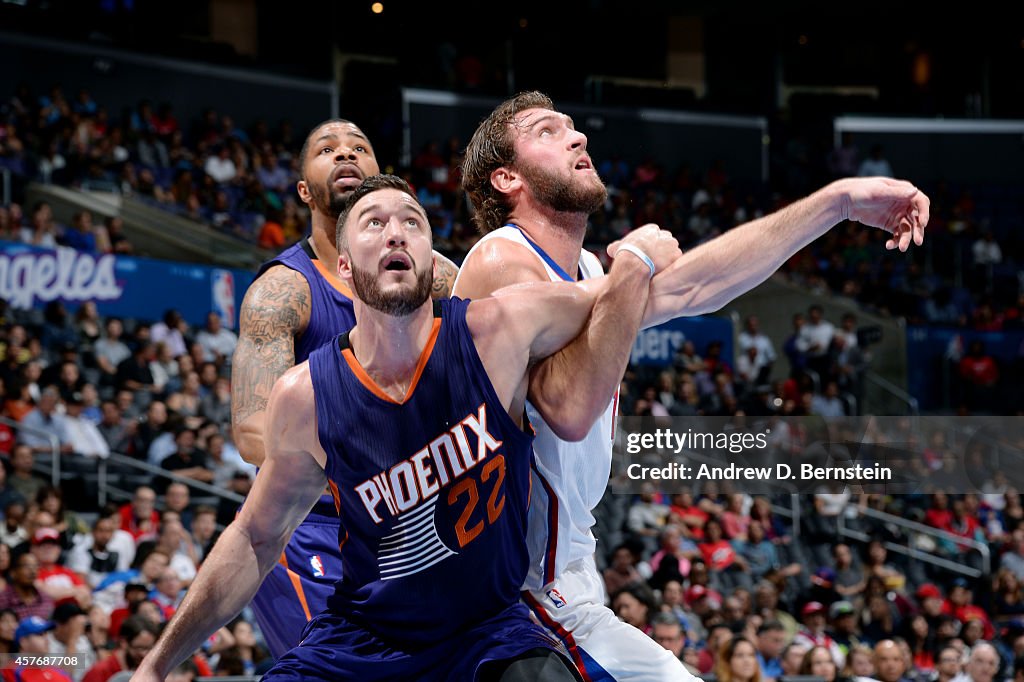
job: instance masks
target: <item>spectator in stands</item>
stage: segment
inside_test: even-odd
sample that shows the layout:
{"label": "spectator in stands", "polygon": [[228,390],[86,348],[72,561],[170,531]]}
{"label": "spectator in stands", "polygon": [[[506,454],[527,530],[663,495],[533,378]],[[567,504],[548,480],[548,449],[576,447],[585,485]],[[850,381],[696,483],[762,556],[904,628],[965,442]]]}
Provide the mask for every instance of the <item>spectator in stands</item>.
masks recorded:
{"label": "spectator in stands", "polygon": [[1012,543],[1008,551],[1003,554],[1000,558],[1000,565],[1014,573],[1018,579],[1024,581],[1024,528],[1018,526],[1011,534]]}
{"label": "spectator in stands", "polygon": [[749,640],[743,637],[734,637],[721,648],[714,668],[714,672],[720,682],[761,682],[761,673],[757,660],[757,649]]}
{"label": "spectator in stands", "polygon": [[697,548],[691,541],[683,539],[679,527],[668,523],[659,535],[659,550],[651,557],[649,564],[653,574],[648,582],[652,588],[659,589],[669,580],[684,581],[689,574],[691,565],[689,560],[700,555]]}
{"label": "spectator in stands", "polygon": [[[65,416],[57,410],[60,400],[60,395],[55,387],[47,387],[43,391],[35,408],[25,415],[21,422],[23,429],[19,430],[19,441],[29,447],[32,453],[49,453],[53,452],[53,446],[46,434],[54,436],[58,439],[61,453],[67,454],[72,452]],[[28,496],[30,500],[34,495]]]}
{"label": "spectator in stands", "polygon": [[792,615],[779,607],[779,590],[773,583],[767,580],[762,580],[754,587],[754,612],[760,615],[765,622],[776,621],[782,623],[786,630],[786,638],[789,642],[797,633],[799,625]]}
{"label": "spectator in stands", "polygon": [[794,638],[793,642],[802,644],[809,649],[816,647],[824,647],[829,651],[838,667],[842,666],[845,661],[845,656],[834,639],[826,632],[827,614],[827,607],[820,602],[812,601],[805,604],[801,610],[802,625]]}
{"label": "spectator in stands", "polygon": [[192,544],[197,565],[199,565],[212,548],[217,538],[216,517],[217,511],[214,507],[207,505],[198,505],[196,509],[192,522],[190,539]]}
{"label": "spectator in stands", "polygon": [[163,614],[163,620],[168,621],[174,614],[184,596],[184,591],[181,579],[175,570],[169,566],[162,573],[155,583],[155,589],[150,594],[150,599],[160,607]]}
{"label": "spectator in stands", "polygon": [[631,506],[628,513],[628,529],[634,534],[640,537],[649,551],[653,551],[656,545],[655,539],[666,523],[669,507],[656,501],[656,497],[653,486],[645,483],[641,491],[639,501]]}
{"label": "spectator in stands", "polygon": [[603,573],[607,594],[614,594],[628,585],[640,583],[643,579],[636,566],[639,560],[639,556],[628,543],[623,543],[615,548],[609,561],[609,565]]}
{"label": "spectator in stands", "polygon": [[[118,216],[105,218],[104,224],[113,253],[130,255],[134,253],[134,246],[125,234],[123,219]],[[169,201],[169,197],[161,191],[158,198],[163,201]]]}
{"label": "spectator in stands", "polygon": [[94,422],[84,418],[82,414],[85,407],[84,395],[80,392],[72,394],[66,404],[66,412],[64,416],[65,427],[70,448],[76,455],[93,459],[97,458],[106,459],[110,453],[109,445]]}
{"label": "spectator in stands", "polygon": [[60,563],[60,557],[62,552],[61,535],[54,527],[42,527],[35,531],[32,538],[31,552],[38,562],[38,570],[36,587],[55,603],[70,600],[74,600],[82,606],[89,606],[91,602],[91,591],[88,585],[73,571]]}
{"label": "spectator in stands", "polygon": [[92,221],[91,212],[82,210],[73,214],[70,228],[66,230],[58,241],[62,245],[81,251],[92,254],[104,252],[109,252],[109,244],[100,242],[106,242],[105,234],[103,240],[99,239]]}
{"label": "spectator in stands", "polygon": [[230,426],[231,404],[230,380],[225,377],[218,377],[215,382],[213,390],[208,392],[202,397],[200,405],[200,414],[205,418],[221,427]]}
{"label": "spectator in stands", "polygon": [[148,537],[155,537],[159,529],[160,517],[155,509],[156,493],[152,488],[145,486],[140,486],[136,490],[130,503],[123,505],[119,511],[120,523],[121,530],[130,533],[137,543],[142,539]]}
{"label": "spectator in stands", "polygon": [[18,498],[10,501],[4,508],[4,521],[0,529],[0,540],[3,544],[12,549],[25,541],[28,536],[24,523],[26,512],[26,502],[19,494]]}
{"label": "spectator in stands", "polygon": [[778,621],[770,620],[764,622],[757,630],[757,658],[763,676],[766,681],[774,682],[783,674],[782,665],[782,653],[786,645],[786,634],[785,627]]}
{"label": "spectator in stands", "polygon": [[113,386],[119,364],[131,356],[131,352],[122,340],[123,332],[123,323],[119,318],[111,317],[105,321],[105,335],[94,342],[93,347],[93,352],[96,363],[102,373],[100,382],[101,386]]}
{"label": "spectator in stands", "polygon": [[[128,390],[134,393],[144,392],[153,394],[157,392],[154,382],[154,378],[150,369],[150,363],[155,357],[155,348],[149,340],[141,340],[130,356],[118,364],[115,376],[115,385],[118,390]],[[144,400],[141,404],[147,404]]]}
{"label": "spectator in stands", "polygon": [[154,343],[165,342],[170,349],[172,356],[176,357],[186,354],[188,350],[185,337],[188,332],[188,326],[178,310],[172,309],[167,309],[164,314],[162,319],[151,327],[150,334],[150,340]]}
{"label": "spectator in stands", "polygon": [[232,331],[222,326],[221,316],[215,312],[210,312],[207,317],[206,326],[196,335],[196,341],[202,346],[205,353],[204,360],[208,362],[214,362],[218,365],[230,364],[231,358],[237,344],[237,335]]}
{"label": "spectator in stands", "polygon": [[97,604],[112,612],[125,598],[126,586],[135,583],[141,583],[147,592],[153,588],[157,579],[169,564],[170,558],[168,554],[158,549],[154,549],[147,554],[138,553],[135,562],[136,566],[124,572],[113,572],[97,585],[94,591],[94,598]]}
{"label": "spectator in stands", "polygon": [[[155,465],[159,465],[163,458],[173,450],[173,434],[166,404],[159,400],[155,400],[148,404],[145,418],[139,423],[133,440],[132,453],[135,458],[144,460]],[[153,447],[165,434],[172,434],[163,440],[169,441],[168,445],[162,449]]]}
{"label": "spectator in stands", "polygon": [[21,229],[20,238],[23,243],[43,248],[52,249],[57,248],[57,228],[50,206],[45,202],[40,201],[33,205],[30,225]]}
{"label": "spectator in stands", "polygon": [[961,674],[961,665],[962,657],[961,652],[958,648],[951,646],[944,646],[939,648],[935,656],[935,682],[951,682]]}
{"label": "spectator in stands", "polygon": [[11,471],[8,477],[8,485],[26,500],[33,500],[40,489],[46,485],[45,481],[35,475],[33,471],[34,463],[34,456],[33,449],[27,444],[22,443],[14,446],[10,459]]}
{"label": "spectator in stands", "polygon": [[697,545],[705,562],[716,580],[720,581],[720,588],[730,590],[740,587],[749,589],[752,584],[748,566],[746,561],[725,538],[721,523],[715,518],[710,518],[705,525],[705,539]]}
{"label": "spectator in stands", "polygon": [[210,155],[206,160],[204,164],[204,172],[214,180],[219,185],[230,183],[235,180],[238,175],[238,171],[235,163],[231,156],[231,150],[226,144],[220,146],[215,153]]}
{"label": "spectator in stands", "polygon": [[10,654],[16,652],[15,635],[19,621],[17,615],[12,609],[7,608],[0,611],[0,654]]}
{"label": "spectator in stands", "polygon": [[250,676],[264,674],[274,662],[263,647],[257,644],[252,625],[247,621],[241,618],[237,618],[227,627],[235,641],[234,645],[221,653],[217,668],[217,675],[241,675]]}
{"label": "spectator in stands", "polygon": [[681,660],[686,639],[683,634],[683,628],[676,616],[671,613],[657,613],[651,620],[651,638],[675,656]]}
{"label": "spectator in stands", "polygon": [[[208,483],[213,481],[214,473],[209,466],[207,453],[196,447],[196,431],[186,426],[181,426],[176,432],[175,437],[176,451],[162,460],[161,465],[164,469],[171,471],[178,475]],[[156,486],[160,489],[166,489],[169,479],[158,479]]]}
{"label": "spectator in stands", "polygon": [[840,397],[839,387],[837,381],[829,381],[826,386],[823,394],[817,394],[812,397],[812,414],[824,417],[842,417],[847,415],[845,404]]}
{"label": "spectator in stands", "polygon": [[782,676],[789,677],[799,675],[803,662],[805,656],[809,649],[806,644],[791,641],[783,650],[781,660]]}
{"label": "spectator in stands", "polygon": [[[34,615],[21,619],[15,632],[15,644],[19,654],[43,659],[50,652],[48,640],[45,635],[55,626],[52,622],[40,616]],[[70,682],[71,678],[61,669],[48,665],[46,661],[36,665],[24,664],[16,658],[5,665],[2,674],[5,681],[33,680],[37,679],[49,682]]]}
{"label": "spectator in stands", "polygon": [[134,541],[131,542],[130,553],[123,547],[112,546],[116,527],[114,519],[109,516],[100,516],[94,524],[91,534],[80,536],[68,556],[67,566],[78,574],[90,587],[95,587],[112,572],[129,570],[135,551]]}
{"label": "spectator in stands", "polygon": [[4,591],[0,595],[0,609],[14,609],[20,620],[34,615],[47,620],[53,611],[54,601],[46,594],[37,589],[36,582],[39,572],[39,563],[36,557],[31,553],[24,553],[14,559],[14,563],[10,573],[10,581]]}
{"label": "spectator in stands", "polygon": [[175,512],[165,512],[161,519],[161,526],[159,536],[154,540],[148,540],[139,544],[138,553],[143,556],[152,551],[157,551],[167,555],[169,559],[168,565],[186,586],[191,583],[197,573],[198,559],[195,549],[188,532],[182,525]]}
{"label": "spectator in stands", "polygon": [[847,661],[843,671],[844,676],[852,678],[857,682],[867,682],[874,679],[876,673],[874,662],[875,658],[873,649],[864,644],[860,644],[853,647],[847,656]]}
{"label": "spectator in stands", "polygon": [[9,505],[14,502],[20,502],[24,504],[25,500],[22,494],[9,484],[6,463],[0,460],[0,510],[6,510]]}
{"label": "spectator in stands", "polygon": [[972,648],[967,662],[961,675],[954,679],[958,682],[993,682],[1000,665],[1000,658],[998,652],[992,644],[983,641],[978,643]]}
{"label": "spectator in stands", "polygon": [[854,564],[854,556],[849,546],[844,543],[836,543],[832,549],[833,563],[835,567],[836,578],[834,586],[839,595],[846,599],[852,599],[859,598],[866,586],[866,578],[860,566]]}
{"label": "spectator in stands", "polygon": [[653,593],[642,583],[625,587],[611,596],[611,608],[623,621],[641,630],[646,634],[651,635],[650,618],[655,608],[655,599]]}
{"label": "spectator in stands", "polygon": [[137,422],[128,422],[123,416],[117,402],[110,400],[101,402],[101,418],[97,428],[101,436],[107,445],[109,451],[124,455],[130,453],[133,433],[137,428]]}
{"label": "spectator in stands", "polygon": [[187,485],[179,482],[173,482],[168,485],[164,495],[164,510],[176,513],[183,526],[187,529],[191,528],[192,514],[190,507],[191,502],[190,495],[190,491]]}
{"label": "spectator in stands", "polygon": [[82,682],[105,682],[121,671],[134,671],[155,643],[159,633],[158,626],[140,616],[131,616],[120,625],[120,633],[117,639],[117,647],[111,655],[101,660],[90,668],[82,678]]}
{"label": "spectator in stands", "polygon": [[961,360],[959,364],[959,373],[964,383],[964,401],[967,407],[973,410],[990,409],[994,403],[994,392],[1000,375],[998,366],[994,358],[990,354],[986,353],[984,343],[980,340],[974,340],[969,345],[968,352]]}
{"label": "spectator in stands", "polygon": [[95,665],[97,659],[91,643],[86,634],[86,627],[88,620],[87,613],[74,602],[65,602],[57,605],[53,612],[52,619],[54,626],[47,634],[48,652],[62,656],[74,656],[77,660],[77,665],[72,669],[73,679],[81,680],[85,672]]}
{"label": "spectator in stands", "polygon": [[[899,616],[897,610],[889,601],[884,594],[874,594],[866,598],[866,603],[862,617],[862,632],[867,642],[884,643],[896,635],[899,627]],[[876,667],[880,667],[878,660],[877,645],[876,648]]]}
{"label": "spectator in stands", "polygon": [[879,144],[874,144],[870,150],[869,157],[863,160],[857,172],[858,176],[865,177],[877,176],[890,177],[894,177],[894,172],[889,162],[884,156],[884,151],[883,146]]}
{"label": "spectator in stands", "polygon": [[806,323],[800,327],[797,342],[797,349],[806,355],[807,368],[817,373],[820,378],[824,379],[827,375],[829,368],[829,353],[835,329],[833,325],[823,318],[823,310],[821,306],[816,304],[809,307]]}
{"label": "spectator in stands", "polygon": [[153,377],[154,393],[164,398],[181,389],[182,381],[180,374],[180,364],[174,356],[166,342],[158,342],[154,348],[154,356],[148,365]]}
{"label": "spectator in stands", "polygon": [[748,348],[753,347],[757,349],[757,360],[762,369],[760,374],[756,378],[756,383],[766,383],[770,377],[773,364],[777,358],[773,343],[770,338],[761,331],[758,316],[752,315],[746,318],[744,331],[740,332],[737,339],[740,353],[744,353]]}

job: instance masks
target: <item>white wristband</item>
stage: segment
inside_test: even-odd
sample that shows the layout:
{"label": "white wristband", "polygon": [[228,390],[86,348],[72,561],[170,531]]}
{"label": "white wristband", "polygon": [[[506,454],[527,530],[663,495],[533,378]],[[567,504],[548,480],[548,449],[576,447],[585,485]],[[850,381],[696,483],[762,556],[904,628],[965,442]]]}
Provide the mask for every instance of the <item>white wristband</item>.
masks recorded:
{"label": "white wristband", "polygon": [[624,251],[632,253],[642,260],[650,269],[650,277],[653,278],[656,270],[655,264],[649,256],[642,250],[638,247],[632,244],[627,243],[620,246],[617,252],[620,253]]}

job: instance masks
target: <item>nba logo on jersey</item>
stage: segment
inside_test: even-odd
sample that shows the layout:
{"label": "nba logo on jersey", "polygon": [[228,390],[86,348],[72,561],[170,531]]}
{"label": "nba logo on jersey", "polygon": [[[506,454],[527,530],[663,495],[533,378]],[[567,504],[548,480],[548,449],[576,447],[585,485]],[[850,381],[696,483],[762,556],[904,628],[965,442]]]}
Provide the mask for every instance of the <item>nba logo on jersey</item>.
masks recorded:
{"label": "nba logo on jersey", "polygon": [[551,600],[555,607],[560,609],[566,605],[566,602],[560,593],[557,589],[552,589],[547,591],[547,595]]}
{"label": "nba logo on jersey", "polygon": [[313,570],[313,577],[325,577],[324,569],[322,561],[319,555],[311,555],[309,561],[310,564]]}
{"label": "nba logo on jersey", "polygon": [[211,288],[212,310],[220,316],[223,324],[227,329],[236,327],[235,302],[235,289],[233,273],[227,270],[215,269],[211,273]]}

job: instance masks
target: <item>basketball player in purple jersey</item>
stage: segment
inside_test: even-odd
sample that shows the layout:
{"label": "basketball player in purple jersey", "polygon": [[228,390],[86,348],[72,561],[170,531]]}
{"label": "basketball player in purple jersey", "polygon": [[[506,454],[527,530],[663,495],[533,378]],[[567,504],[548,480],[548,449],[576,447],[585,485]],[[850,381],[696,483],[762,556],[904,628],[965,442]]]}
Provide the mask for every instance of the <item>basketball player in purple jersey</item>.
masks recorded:
{"label": "basketball player in purple jersey", "polygon": [[[593,509],[604,495],[610,471],[617,392],[640,321],[597,312],[585,331],[562,352],[538,366],[532,374],[528,412],[536,433],[529,538],[531,562],[523,597],[538,619],[563,641],[585,680],[678,681],[692,678],[677,659],[641,631],[619,620],[605,605],[604,583],[594,564]],[[587,138],[541,93],[531,91],[507,100],[482,122],[467,147],[462,181],[476,209],[475,221],[485,235],[464,259],[453,293],[476,299],[513,284],[591,278],[602,274],[598,259],[582,249],[589,214],[601,207],[607,194],[587,150]],[[844,219],[891,231],[887,248],[905,251],[912,240],[920,246],[928,219],[929,199],[910,183],[886,178],[853,178],[838,181],[779,211],[736,228],[689,251],[654,279],[643,325],[655,324],[675,317],[711,312],[763,281],[791,255]]]}
{"label": "basketball player in purple jersey", "polygon": [[577,283],[546,283],[515,287],[474,302],[453,299],[431,304],[431,236],[425,213],[402,179],[375,175],[353,194],[339,220],[339,272],[355,293],[356,326],[289,371],[275,385],[268,408],[266,461],[240,514],[220,538],[160,641],[136,673],[136,680],[158,680],[248,602],[263,577],[271,570],[289,537],[328,484],[341,520],[337,536],[344,568],[327,608],[304,630],[302,642],[266,673],[265,680],[485,680],[547,682],[577,679],[571,665],[556,652],[557,643],[532,621],[518,597],[529,564],[525,539],[533,441],[524,413],[530,368],[577,336],[592,313],[613,312],[638,319],[647,303],[650,277],[681,254],[672,236],[650,225],[608,249],[617,257],[608,276]]}
{"label": "basketball player in purple jersey", "polygon": [[[311,235],[264,264],[241,306],[239,342],[233,360],[232,414],[236,444],[245,460],[260,467],[264,458],[264,428],[267,401],[273,384],[287,369],[306,359],[311,352],[354,324],[350,290],[337,278],[335,236],[337,219],[346,199],[365,178],[380,172],[370,141],[355,124],[338,118],[321,123],[309,133],[300,152],[301,178],[296,189],[302,201],[309,206],[312,216]],[[254,599],[253,608],[270,652],[277,658],[297,643],[302,630],[311,617],[323,609],[341,569],[336,539],[338,519],[332,499],[326,495],[298,530]],[[436,297],[448,297],[456,267],[440,255],[433,293]]]}

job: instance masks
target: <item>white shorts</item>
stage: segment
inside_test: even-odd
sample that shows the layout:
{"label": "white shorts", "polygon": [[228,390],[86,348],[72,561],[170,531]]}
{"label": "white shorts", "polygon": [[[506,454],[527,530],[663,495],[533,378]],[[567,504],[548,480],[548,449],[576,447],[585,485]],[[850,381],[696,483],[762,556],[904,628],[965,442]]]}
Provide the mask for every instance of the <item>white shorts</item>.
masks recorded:
{"label": "white shorts", "polygon": [[523,591],[523,600],[542,624],[563,643],[586,682],[612,681],[649,682],[699,682],[674,655],[638,629],[620,620],[605,604],[605,586],[592,557],[569,563],[565,571],[541,591]]}

